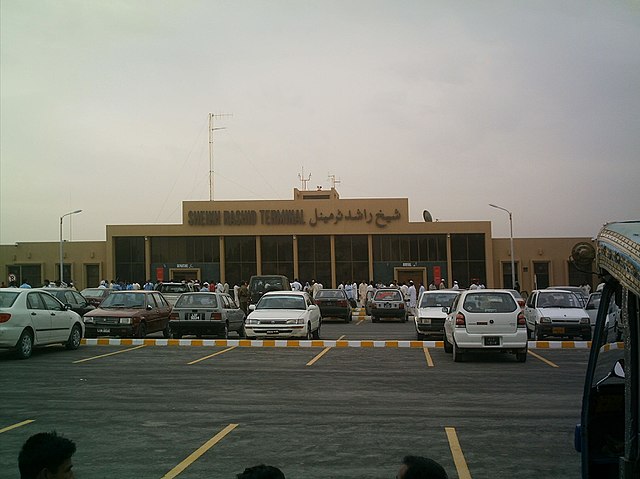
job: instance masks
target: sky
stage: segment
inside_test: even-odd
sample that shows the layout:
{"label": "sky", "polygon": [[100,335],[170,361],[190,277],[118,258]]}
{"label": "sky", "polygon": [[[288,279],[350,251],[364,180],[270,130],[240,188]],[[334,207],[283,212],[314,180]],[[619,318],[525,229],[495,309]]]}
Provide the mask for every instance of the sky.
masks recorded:
{"label": "sky", "polygon": [[299,174],[310,175],[309,189],[332,187],[329,175],[335,175],[340,198],[409,198],[410,221],[421,221],[425,208],[439,221],[491,221],[494,237],[509,237],[508,214],[488,206],[491,202],[513,212],[513,237],[592,237],[608,221],[640,219],[640,2],[636,0],[542,0],[538,1],[374,0],[227,0],[109,0],[0,0],[0,243],[58,241],[60,215],[79,209],[84,212],[65,219],[65,240],[104,240],[107,224],[180,224],[183,200],[209,200],[208,114],[230,114],[215,119],[213,150],[216,200],[293,199],[293,188],[301,188]]}

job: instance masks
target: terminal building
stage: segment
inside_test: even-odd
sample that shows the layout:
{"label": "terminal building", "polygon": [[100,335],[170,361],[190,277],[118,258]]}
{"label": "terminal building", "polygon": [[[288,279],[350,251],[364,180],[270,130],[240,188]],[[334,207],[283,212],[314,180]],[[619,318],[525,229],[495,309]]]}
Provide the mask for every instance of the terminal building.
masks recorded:
{"label": "terminal building", "polygon": [[[101,279],[139,282],[180,280],[220,281],[235,285],[255,274],[282,274],[303,282],[316,280],[328,288],[346,281],[406,282],[410,280],[426,285],[443,281],[450,288],[455,280],[464,289],[475,279],[489,287],[512,287],[510,238],[493,238],[490,221],[432,221],[427,213],[424,221],[409,221],[409,200],[405,198],[341,199],[334,187],[329,190],[310,191],[294,189],[293,200],[183,201],[181,224],[106,225],[106,241],[90,241],[64,242],[63,279],[73,281],[78,289],[97,286]],[[515,276],[522,290],[528,291],[553,285],[577,285],[598,282],[591,274],[593,245],[590,238],[514,238],[514,254]],[[41,285],[45,279],[58,280],[60,275],[59,242],[20,242],[12,245],[0,245],[0,268],[6,285],[13,279],[19,284],[26,279],[34,287]],[[575,251],[579,253],[577,262],[570,258]]]}

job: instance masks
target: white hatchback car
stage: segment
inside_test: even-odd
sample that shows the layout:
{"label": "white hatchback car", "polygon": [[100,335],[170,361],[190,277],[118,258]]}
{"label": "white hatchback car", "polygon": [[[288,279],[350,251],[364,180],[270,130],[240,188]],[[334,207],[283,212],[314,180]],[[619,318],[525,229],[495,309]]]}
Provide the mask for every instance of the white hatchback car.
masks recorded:
{"label": "white hatchback car", "polygon": [[544,290],[533,290],[527,300],[524,311],[528,330],[533,339],[541,340],[548,336],[561,337],[580,337],[584,340],[591,340],[591,328],[589,315],[583,308],[580,300],[572,291],[544,289]]}
{"label": "white hatchback car", "polygon": [[443,335],[444,322],[447,315],[443,308],[451,306],[460,291],[446,290],[436,290],[434,291],[426,291],[421,294],[417,304],[417,315],[414,319],[415,326],[418,340],[422,340],[428,335]]}
{"label": "white hatchback car", "polygon": [[41,290],[13,288],[0,289],[0,348],[6,348],[15,349],[17,356],[22,359],[30,358],[34,346],[53,344],[63,344],[68,349],[78,349],[84,334],[84,325],[80,316],[76,313],[70,310],[56,298]]}
{"label": "white hatchback car", "polygon": [[448,314],[444,324],[444,352],[453,353],[453,360],[457,362],[462,360],[465,352],[474,350],[481,351],[501,351],[514,353],[518,362],[526,362],[528,347],[527,329],[524,316],[514,296],[507,290],[487,289],[462,291],[455,299],[451,307],[446,309]]}
{"label": "white hatchback car", "polygon": [[321,316],[319,307],[314,304],[309,294],[301,291],[272,291],[264,294],[256,305],[250,305],[250,312],[246,320],[245,329],[247,338],[276,338],[287,337],[314,339],[320,339]]}

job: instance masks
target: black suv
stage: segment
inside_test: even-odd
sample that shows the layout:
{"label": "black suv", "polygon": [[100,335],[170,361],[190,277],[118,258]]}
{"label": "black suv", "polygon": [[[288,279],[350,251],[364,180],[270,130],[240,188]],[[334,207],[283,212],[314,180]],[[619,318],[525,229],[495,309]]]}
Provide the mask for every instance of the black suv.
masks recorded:
{"label": "black suv", "polygon": [[250,294],[250,304],[256,304],[264,293],[271,291],[291,291],[290,282],[286,276],[278,275],[255,275],[250,278],[248,289]]}

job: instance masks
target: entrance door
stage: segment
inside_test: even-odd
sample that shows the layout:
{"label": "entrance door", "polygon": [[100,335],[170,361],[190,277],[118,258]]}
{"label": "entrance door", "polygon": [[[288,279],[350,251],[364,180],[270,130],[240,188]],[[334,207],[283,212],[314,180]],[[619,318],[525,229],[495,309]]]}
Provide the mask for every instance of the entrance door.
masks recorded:
{"label": "entrance door", "polygon": [[406,267],[402,268],[394,268],[394,276],[399,283],[403,283],[408,284],[409,280],[412,280],[417,288],[420,283],[425,284],[426,280],[426,268],[422,267],[413,267],[409,268]]}
{"label": "entrance door", "polygon": [[190,269],[186,268],[170,268],[169,273],[170,280],[173,280],[179,282],[183,281],[196,280],[200,280],[200,268],[194,268]]}

